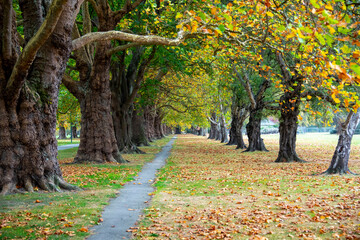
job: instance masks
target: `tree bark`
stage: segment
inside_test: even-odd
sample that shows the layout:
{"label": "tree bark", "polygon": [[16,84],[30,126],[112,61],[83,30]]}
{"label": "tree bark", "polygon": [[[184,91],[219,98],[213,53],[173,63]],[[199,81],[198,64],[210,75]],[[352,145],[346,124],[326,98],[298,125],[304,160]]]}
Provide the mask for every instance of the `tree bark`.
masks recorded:
{"label": "tree bark", "polygon": [[144,153],[132,141],[132,137],[133,127],[139,127],[132,125],[133,108],[134,108],[133,104],[141,83],[143,80],[146,68],[154,56],[155,52],[154,47],[148,58],[141,61],[141,58],[144,54],[145,48],[141,47],[136,47],[132,53],[132,60],[126,69],[125,63],[125,54],[123,53],[121,57],[115,62],[111,68],[112,76],[111,84],[112,96],[112,113],[115,130],[115,134],[118,144],[119,150],[124,153]]}
{"label": "tree bark", "polygon": [[150,142],[152,142],[155,138],[155,123],[154,125],[155,117],[155,107],[153,106],[146,106],[144,110],[145,128],[147,137]]}
{"label": "tree bark", "polygon": [[353,174],[348,167],[348,163],[350,155],[351,145],[352,138],[358,125],[360,121],[360,113],[353,114],[351,111],[348,116],[348,122],[343,123],[341,128],[337,145],[333,155],[332,160],[329,167],[323,174],[349,174],[349,173]]}
{"label": "tree bark", "polygon": [[210,124],[210,133],[208,139],[213,139],[217,140],[219,139],[219,135],[217,119],[216,113],[213,112],[211,116],[211,118],[209,118]]}
{"label": "tree bark", "polygon": [[59,130],[59,135],[58,139],[66,139],[66,130],[63,124],[64,123],[60,123]]}
{"label": "tree bark", "polygon": [[261,125],[262,111],[264,107],[264,105],[262,101],[256,103],[256,108],[250,110],[250,113],[249,122],[246,127],[248,139],[249,144],[245,152],[262,151],[268,151],[265,147],[263,140],[261,137]]}
{"label": "tree bark", "polygon": [[[92,71],[87,82],[89,83],[88,88],[83,92],[83,96],[78,96],[81,112],[81,128],[80,143],[77,154],[74,160],[75,163],[90,162],[104,163],[107,162],[117,162],[122,163],[127,162],[121,157],[115,136],[113,121],[111,114],[111,96],[109,76],[110,69],[110,58],[105,54],[111,43],[98,43]],[[73,89],[69,89],[70,93]]]}
{"label": "tree bark", "polygon": [[296,138],[298,123],[297,125],[298,115],[301,109],[299,109],[301,101],[301,90],[303,83],[303,77],[297,74],[291,75],[287,68],[286,64],[284,62],[280,53],[277,53],[277,60],[281,68],[282,74],[283,75],[282,84],[288,89],[294,89],[291,91],[285,91],[283,95],[280,99],[281,107],[281,113],[279,129],[280,138],[279,143],[279,151],[278,156],[275,162],[306,162],[299,158],[296,152]]}
{"label": "tree bark", "polygon": [[228,141],[228,135],[226,129],[225,117],[222,115],[221,115],[220,119],[220,123],[221,139],[221,143],[227,143]]}
{"label": "tree bark", "polygon": [[72,137],[74,138],[78,138],[77,133],[77,128],[75,124],[73,127],[72,125]]}
{"label": "tree bark", "polygon": [[236,131],[237,145],[236,149],[243,149],[247,148],[243,139],[242,128],[245,121],[247,117],[247,110],[244,106],[240,106],[238,112],[238,120],[236,123]]}
{"label": "tree bark", "polygon": [[133,113],[132,118],[132,122],[133,126],[132,131],[132,142],[138,146],[148,146],[150,145],[146,136],[145,125],[144,113],[139,111],[142,111],[140,110],[135,110]]}
{"label": "tree bark", "polygon": [[[39,30],[39,26],[44,22],[45,11],[49,13],[48,5],[41,1],[19,1],[24,19],[24,31],[27,42],[23,52],[30,48],[29,54],[35,56],[22,55],[17,59],[20,53],[14,14],[11,20],[11,47],[10,56],[0,55],[0,170],[0,190],[2,195],[23,189],[30,192],[36,187],[48,191],[74,190],[78,188],[66,183],[63,179],[57,159],[57,144],[55,136],[56,126],[56,116],[59,85],[71,51],[71,31],[80,2],[68,0],[59,13],[55,14],[59,20],[48,19],[52,25],[50,30],[45,28]],[[5,38],[2,31],[4,22],[3,14],[0,14],[0,37]],[[4,2],[0,2],[0,13],[4,7]],[[44,36],[39,41],[34,36]],[[11,81],[10,75],[14,77]]]}
{"label": "tree bark", "polygon": [[164,137],[165,137],[164,133],[163,133],[161,125],[162,125],[162,121],[163,117],[161,112],[158,108],[156,111],[155,119],[154,120],[155,136],[156,139],[160,139]]}

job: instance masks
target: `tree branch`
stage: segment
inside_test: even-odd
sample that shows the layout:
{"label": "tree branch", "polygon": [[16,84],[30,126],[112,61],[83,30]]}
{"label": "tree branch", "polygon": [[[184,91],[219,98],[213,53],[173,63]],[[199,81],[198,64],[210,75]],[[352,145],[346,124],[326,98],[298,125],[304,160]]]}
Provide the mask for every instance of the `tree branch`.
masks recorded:
{"label": "tree branch", "polygon": [[141,63],[141,66],[140,66],[137,74],[136,81],[134,88],[132,92],[123,106],[126,109],[128,109],[133,102],[139,90],[144,77],[145,70],[150,63],[152,59],[153,59],[155,55],[156,49],[157,48],[153,47],[152,51],[147,59]]}
{"label": "tree branch", "polygon": [[100,12],[99,7],[95,0],[88,0],[86,1],[90,2],[94,9],[96,13],[99,13]]}
{"label": "tree branch", "polygon": [[125,4],[121,10],[116,11],[112,13],[112,17],[115,17],[115,22],[119,22],[124,16],[126,14],[138,7],[141,3],[145,1],[146,0],[138,0],[131,4],[131,1],[126,1]]}
{"label": "tree branch", "polygon": [[73,80],[70,76],[65,73],[63,77],[62,82],[69,91],[72,94],[79,100],[84,97],[84,94],[82,90],[81,91],[81,86],[80,82],[77,82]]}
{"label": "tree branch", "polygon": [[282,55],[282,53],[278,51],[276,53],[278,63],[279,63],[281,70],[282,74],[287,82],[288,81],[291,79],[291,75],[287,68],[287,66],[284,61]]}
{"label": "tree branch", "polygon": [[12,24],[13,16],[12,1],[10,0],[3,0],[4,5],[3,10],[3,22],[3,28],[2,35],[3,39],[2,44],[2,54],[4,58],[5,59],[9,59],[11,58],[11,54],[12,34]]}
{"label": "tree branch", "polygon": [[264,79],[264,80],[261,84],[259,88],[258,93],[256,95],[256,101],[260,101],[260,100],[267,89],[269,87],[270,81],[266,79]]}
{"label": "tree branch", "polygon": [[251,103],[251,106],[254,110],[256,107],[256,103],[255,98],[252,91],[250,83],[250,81],[246,72],[244,72],[244,76],[245,80],[243,79],[241,75],[236,69],[235,65],[234,64],[233,69],[238,79],[245,89],[247,93]]}
{"label": "tree branch", "polygon": [[133,43],[130,43],[123,45],[115,47],[107,51],[106,55],[111,55],[117,52],[122,51],[123,51],[129,48],[138,46],[143,45],[135,42],[131,42]]}
{"label": "tree branch", "polygon": [[177,33],[177,38],[173,39],[158,36],[154,35],[139,35],[128,33],[121,31],[117,31],[97,32],[89,33],[77,39],[73,40],[72,45],[72,50],[75,50],[83,46],[93,42],[99,41],[103,41],[116,40],[134,42],[140,45],[158,45],[173,46],[177,46],[181,43],[186,39],[196,36],[205,35],[210,35],[205,33],[195,33],[185,32],[181,30]]}
{"label": "tree branch", "polygon": [[44,21],[34,36],[30,39],[28,43],[23,50],[18,59],[14,67],[6,87],[6,91],[11,99],[17,99],[19,95],[20,90],[24,83],[30,67],[35,58],[38,51],[47,40],[52,33],[55,28],[63,10],[64,10],[64,7],[68,0],[55,0],[52,4]]}
{"label": "tree branch", "polygon": [[216,125],[218,124],[218,123],[209,117],[207,117],[210,122]]}

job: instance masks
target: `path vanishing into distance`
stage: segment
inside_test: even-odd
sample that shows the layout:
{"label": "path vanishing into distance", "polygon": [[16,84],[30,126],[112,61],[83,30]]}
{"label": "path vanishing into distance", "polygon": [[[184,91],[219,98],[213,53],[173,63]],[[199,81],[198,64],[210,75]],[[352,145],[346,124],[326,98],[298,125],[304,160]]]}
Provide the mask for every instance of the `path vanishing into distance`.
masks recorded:
{"label": "path vanishing into distance", "polygon": [[165,165],[166,161],[170,154],[171,147],[177,137],[173,137],[163,148],[161,152],[157,154],[153,161],[145,164],[141,172],[140,172],[135,180],[128,183],[120,190],[117,198],[111,200],[109,205],[103,211],[102,216],[103,222],[90,229],[95,233],[86,239],[91,240],[100,240],[123,239],[129,239],[132,235],[131,231],[126,231],[133,227],[143,213],[143,211],[152,197],[149,194],[155,190],[152,185],[156,177],[157,171]]}

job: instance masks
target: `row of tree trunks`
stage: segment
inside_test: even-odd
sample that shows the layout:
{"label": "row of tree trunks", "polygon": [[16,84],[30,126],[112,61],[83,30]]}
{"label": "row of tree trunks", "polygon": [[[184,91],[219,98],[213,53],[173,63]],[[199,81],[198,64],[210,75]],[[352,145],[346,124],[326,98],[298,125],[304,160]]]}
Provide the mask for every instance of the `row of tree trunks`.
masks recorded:
{"label": "row of tree trunks", "polygon": [[146,135],[149,141],[150,141],[163,138],[165,135],[164,128],[162,123],[164,116],[160,109],[158,109],[154,106],[146,106],[144,110],[145,127]]}
{"label": "row of tree trunks", "polygon": [[[55,137],[58,96],[59,87],[71,50],[71,31],[81,1],[69,0],[66,5],[57,10],[58,6],[52,5],[53,15],[46,16],[50,5],[45,1],[28,1],[20,0],[19,3],[24,21],[23,25],[24,29],[25,45],[20,46],[16,29],[15,13],[13,10],[11,1],[0,1],[0,43],[2,51],[0,55],[0,176],[0,194],[2,195],[22,189],[32,192],[35,187],[48,191],[61,191],[61,189],[77,189],[64,181],[57,159],[57,142]],[[40,38],[36,38],[40,25],[45,21],[45,15],[54,26],[53,30]],[[21,61],[28,61],[27,66],[15,66],[20,54],[22,57]],[[25,52],[29,50],[28,44],[33,47],[34,52]],[[9,37],[11,42],[7,43],[4,39]],[[4,23],[10,21],[9,27]],[[23,53],[19,53],[22,46]]]}
{"label": "row of tree trunks", "polygon": [[[63,126],[63,122],[60,122],[59,127],[59,135],[58,139],[67,139],[66,134],[66,130],[64,124]],[[71,130],[72,138],[78,138],[77,132],[77,128],[75,124],[74,126],[71,127]]]}
{"label": "row of tree trunks", "polygon": [[[119,150],[123,153],[143,153],[133,141],[133,132],[135,128],[142,128],[142,126],[135,125],[133,121],[134,109],[134,101],[143,78],[144,73],[147,66],[151,59],[143,60],[141,64],[141,59],[144,54],[145,48],[141,47],[137,47],[132,52],[132,59],[129,65],[126,68],[125,61],[125,53],[124,51],[120,58],[112,63],[111,71],[112,75],[111,83],[112,97],[112,114],[117,142]],[[149,57],[152,58],[153,54]]]}

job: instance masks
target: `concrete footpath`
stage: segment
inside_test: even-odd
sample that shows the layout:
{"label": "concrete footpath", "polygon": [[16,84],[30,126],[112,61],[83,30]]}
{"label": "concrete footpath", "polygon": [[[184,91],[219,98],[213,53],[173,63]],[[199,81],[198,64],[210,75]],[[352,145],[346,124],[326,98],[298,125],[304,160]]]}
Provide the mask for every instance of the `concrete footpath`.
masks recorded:
{"label": "concrete footpath", "polygon": [[90,240],[96,240],[129,239],[131,236],[131,232],[127,232],[130,227],[134,227],[136,222],[143,213],[144,208],[148,206],[148,202],[152,197],[148,194],[154,191],[152,184],[155,179],[157,170],[164,166],[168,157],[169,157],[172,145],[176,137],[173,137],[167,145],[164,146],[161,152],[157,154],[155,158],[152,162],[145,164],[142,170],[134,181],[127,183],[119,192],[119,196],[116,198],[111,200],[109,205],[104,210],[102,214],[103,222],[99,225],[97,225],[90,229],[95,234],[86,239]]}

